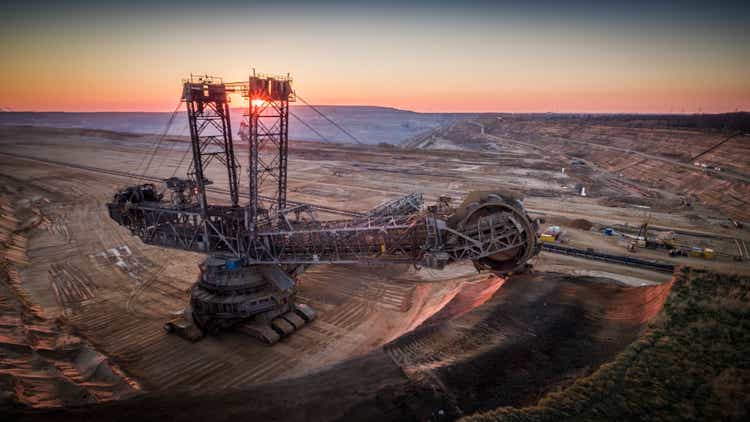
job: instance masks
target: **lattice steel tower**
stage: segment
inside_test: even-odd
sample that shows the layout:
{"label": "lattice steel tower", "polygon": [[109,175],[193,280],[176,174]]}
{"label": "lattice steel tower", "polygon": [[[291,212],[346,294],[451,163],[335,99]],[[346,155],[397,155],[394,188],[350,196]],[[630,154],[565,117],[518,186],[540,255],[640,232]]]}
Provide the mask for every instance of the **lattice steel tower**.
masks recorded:
{"label": "lattice steel tower", "polygon": [[[249,78],[246,94],[249,101],[248,126],[249,158],[249,215],[253,222],[286,208],[287,180],[288,132],[289,126],[289,102],[295,100],[291,85],[291,79],[287,76],[276,76],[258,75],[254,73]],[[263,195],[258,195],[262,189]]]}
{"label": "lattice steel tower", "polygon": [[207,205],[205,190],[205,185],[212,182],[205,178],[204,169],[215,159],[227,168],[228,184],[232,206],[238,206],[238,165],[234,156],[229,107],[225,86],[220,78],[205,76],[191,76],[190,80],[184,80],[182,100],[186,103],[192,146],[193,158],[188,171],[188,176],[194,179],[199,189],[199,196],[201,207],[205,212]]}

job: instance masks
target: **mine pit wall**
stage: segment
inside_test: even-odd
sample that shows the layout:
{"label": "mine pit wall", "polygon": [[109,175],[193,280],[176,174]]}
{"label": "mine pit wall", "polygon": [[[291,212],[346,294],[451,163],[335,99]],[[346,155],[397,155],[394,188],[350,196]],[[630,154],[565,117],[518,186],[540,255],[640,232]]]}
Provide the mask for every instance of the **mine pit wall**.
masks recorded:
{"label": "mine pit wall", "polygon": [[432,313],[423,323],[429,325],[438,323],[459,317],[480,306],[492,298],[495,293],[503,286],[508,278],[490,274],[483,280],[465,284],[445,305],[436,312]]}
{"label": "mine pit wall", "polygon": [[[403,145],[408,148],[470,150],[489,150],[502,148],[504,154],[521,146],[526,158],[536,155],[537,148],[544,151],[546,163],[532,165],[534,170],[546,169],[550,165],[559,172],[561,166],[568,169],[567,176],[586,186],[589,197],[605,197],[604,202],[615,206],[644,205],[667,211],[682,207],[675,194],[662,197],[665,192],[680,193],[692,202],[694,198],[704,205],[720,211],[737,220],[750,222],[750,184],[747,179],[749,165],[747,137],[738,137],[697,160],[719,166],[724,170],[709,174],[700,167],[695,166],[691,158],[728,135],[722,132],[695,130],[663,129],[636,129],[614,126],[573,123],[558,123],[542,120],[517,121],[504,117],[502,121],[492,118],[484,121],[487,136],[480,136],[475,125],[462,120],[449,128],[440,128],[424,136],[422,141],[414,140]],[[588,166],[570,166],[570,157],[582,158],[611,173],[612,177],[605,177]],[[661,159],[640,155],[638,153],[651,154]],[[728,172],[741,177],[738,179],[727,176]],[[536,195],[527,190],[527,197]],[[620,148],[614,151],[605,147]],[[440,139],[436,143],[429,139]]]}
{"label": "mine pit wall", "polygon": [[[369,353],[415,329],[458,297],[479,286],[497,285],[501,279],[486,273],[477,273],[471,264],[463,266],[451,266],[447,271],[432,271],[426,274],[416,273],[412,269],[406,270],[400,266],[373,267],[364,266],[324,266],[314,267],[300,277],[299,298],[319,310],[319,321],[313,324],[312,330],[327,329],[332,326],[346,328],[346,332],[334,335],[335,344],[304,357],[306,361],[315,362],[318,370],[327,365]],[[284,378],[303,375],[310,372],[309,364],[282,374]],[[486,295],[482,298],[473,298],[477,305],[490,298]]]}
{"label": "mine pit wall", "polygon": [[435,318],[439,321],[460,316],[489,300],[492,296],[503,284],[506,279],[490,274],[478,274],[459,281],[458,287],[441,294],[436,294],[435,289],[428,285],[417,285],[417,296],[421,305],[410,320],[404,331],[394,334],[388,342],[410,332],[425,323],[432,323]]}
{"label": "mine pit wall", "polygon": [[748,346],[748,300],[750,296],[750,280],[747,276],[713,272],[686,267],[675,273],[671,292],[658,317],[649,325],[649,329],[628,347],[588,377],[580,378],[571,386],[547,395],[532,407],[501,407],[473,415],[461,421],[535,421],[592,420],[748,420],[747,350]]}
{"label": "mine pit wall", "polygon": [[20,272],[30,262],[26,252],[32,230],[49,222],[31,200],[18,196],[18,191],[3,185],[0,195],[0,392],[0,406],[18,405],[41,408],[78,405],[101,402],[129,397],[140,390],[138,383],[127,376],[87,342],[78,337],[60,319],[49,317],[25,288]]}
{"label": "mine pit wall", "polygon": [[[386,352],[413,382],[427,390],[434,390],[445,396],[446,411],[455,417],[502,406],[523,406],[535,404],[546,392],[569,385],[577,378],[591,373],[618,353],[642,334],[648,324],[660,311],[671,290],[674,280],[660,285],[637,287],[618,286],[607,280],[588,277],[573,277],[560,274],[515,275],[499,284],[489,282],[479,283],[466,289],[420,327],[385,346]],[[467,313],[456,314],[474,299],[484,296],[493,289],[497,290],[490,300]]]}

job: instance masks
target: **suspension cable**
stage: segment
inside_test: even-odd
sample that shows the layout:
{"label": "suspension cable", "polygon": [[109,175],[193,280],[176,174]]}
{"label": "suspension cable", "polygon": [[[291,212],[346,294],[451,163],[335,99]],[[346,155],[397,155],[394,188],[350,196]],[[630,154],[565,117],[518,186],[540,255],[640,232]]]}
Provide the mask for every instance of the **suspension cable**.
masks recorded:
{"label": "suspension cable", "polygon": [[176,176],[178,170],[182,167],[183,163],[188,155],[188,154],[192,149],[192,138],[189,144],[185,149],[181,158],[177,165],[178,166],[175,166],[172,173],[170,177],[175,177],[175,174]]}
{"label": "suspension cable", "polygon": [[[162,168],[166,161],[168,164],[169,157],[172,152],[177,144],[182,142],[176,140],[172,140],[168,149],[167,150],[166,154],[163,154],[160,161],[157,166],[157,168]],[[188,128],[189,122],[184,125],[184,127],[177,134],[177,136],[183,136],[185,132],[186,132]]]}
{"label": "suspension cable", "polygon": [[[157,142],[160,140],[161,136],[157,136],[152,139],[152,141],[149,146],[152,148],[152,152],[149,154],[144,154],[141,160],[138,165],[133,171],[133,173],[138,180],[141,180],[138,177],[139,171],[143,166],[146,162],[146,161],[155,150],[159,146],[156,146]],[[168,130],[172,117],[171,115],[166,126],[166,130]],[[179,103],[178,106],[179,108]]]}
{"label": "suspension cable", "polygon": [[290,114],[306,127],[317,135],[322,141],[326,142],[330,142],[328,139],[317,130],[297,115],[293,112],[290,111]]}
{"label": "suspension cable", "polygon": [[[174,120],[181,105],[182,101],[179,101],[175,109],[172,113],[169,118],[166,126],[163,132],[159,137],[152,150],[150,154],[147,155],[148,159],[147,163],[141,174],[140,179],[144,181],[144,177],[148,171],[159,148],[161,144],[165,138]],[[141,167],[142,163],[140,164],[136,170]],[[145,156],[144,159],[145,162]]]}
{"label": "suspension cable", "polygon": [[343,133],[345,134],[357,143],[362,145],[365,144],[358,139],[358,138],[331,119],[324,114],[314,106],[309,103],[303,98],[295,91],[295,97],[301,101],[326,120],[337,128]]}

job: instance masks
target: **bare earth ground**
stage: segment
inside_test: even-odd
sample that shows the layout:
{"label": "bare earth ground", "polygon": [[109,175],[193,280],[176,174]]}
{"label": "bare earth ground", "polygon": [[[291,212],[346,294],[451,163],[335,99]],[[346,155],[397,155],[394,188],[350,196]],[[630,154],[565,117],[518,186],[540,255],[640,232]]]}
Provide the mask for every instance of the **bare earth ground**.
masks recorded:
{"label": "bare earth ground", "polygon": [[[7,404],[39,408],[102,402],[139,395],[138,406],[127,400],[71,413],[43,413],[45,417],[77,418],[85,415],[130,418],[138,412],[184,418],[206,416],[212,407],[184,398],[212,391],[209,401],[227,411],[212,418],[225,420],[235,414],[294,419],[429,417],[440,410],[449,418],[498,406],[530,404],[551,389],[558,388],[595,369],[637,337],[648,320],[656,313],[669,290],[669,276],[632,268],[544,254],[535,260],[536,273],[503,279],[474,272],[472,265],[459,265],[440,272],[409,268],[315,267],[300,278],[300,298],[320,312],[318,321],[271,348],[232,332],[191,344],[162,332],[162,322],[185,305],[188,287],[194,282],[201,255],[146,246],[107,218],[104,204],[117,188],[134,180],[48,163],[52,160],[137,173],[151,142],[150,137],[95,131],[0,127],[0,219],[3,271],[0,324],[0,384]],[[663,205],[680,203],[680,195],[612,174],[596,165],[561,175],[568,156],[493,139],[497,150],[484,153],[295,143],[290,148],[290,195],[292,199],[347,209],[366,210],[387,199],[419,189],[429,201],[445,193],[459,200],[468,190],[516,187],[527,194],[526,206],[551,222],[565,226],[580,218],[601,225],[637,226],[648,215],[652,225],[677,230],[730,255],[737,241],[750,241],[750,233],[727,225],[725,215],[741,207],[697,203],[683,209]],[[166,177],[185,172],[184,142],[169,142],[147,174]],[[624,246],[595,232],[571,227],[565,229],[570,243],[624,254]],[[747,274],[749,266],[720,255],[714,262],[682,257],[672,262]],[[578,183],[590,183],[592,196],[583,198],[570,191]],[[39,345],[39,326],[55,339],[52,346]],[[221,187],[226,176],[216,167],[208,175]],[[669,261],[662,251],[641,251],[644,257]],[[650,204],[647,212],[631,203],[636,200]]]}
{"label": "bare earth ground", "polygon": [[246,418],[252,420],[419,420],[452,418],[501,405],[532,403],[552,387],[567,385],[579,376],[589,373],[635,339],[646,322],[658,312],[671,287],[670,283],[643,288],[613,286],[594,279],[571,279],[558,275],[523,276],[509,280],[490,301],[457,318],[430,323],[385,347],[304,377],[248,387],[242,390],[194,392],[172,391],[142,396],[133,402],[117,401],[92,408],[72,409],[64,413],[52,411],[24,412],[27,419],[42,415],[49,420],[131,420],[135,418],[182,420],[211,419],[225,421]]}

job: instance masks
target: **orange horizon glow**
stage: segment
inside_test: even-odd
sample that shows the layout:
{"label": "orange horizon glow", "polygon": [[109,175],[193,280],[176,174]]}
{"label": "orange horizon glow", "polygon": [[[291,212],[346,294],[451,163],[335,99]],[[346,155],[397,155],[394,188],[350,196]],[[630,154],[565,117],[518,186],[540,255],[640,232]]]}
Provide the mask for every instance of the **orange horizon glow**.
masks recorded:
{"label": "orange horizon glow", "polygon": [[[321,95],[317,97],[305,93],[305,98],[313,104],[327,106],[362,106],[385,107],[424,113],[486,113],[498,112],[532,113],[541,112],[574,113],[716,113],[750,110],[750,96],[743,93],[731,93],[725,95],[678,93],[668,96],[657,93],[650,95],[635,93],[616,96],[597,93],[584,93],[572,95],[551,92],[543,96],[534,96],[521,93],[499,95],[495,98],[476,99],[455,97],[448,101],[440,96],[436,98],[385,98],[375,95],[371,97],[348,95]],[[171,112],[179,101],[179,94],[169,98],[145,98],[134,101],[128,99],[103,101],[99,98],[83,99],[76,101],[57,101],[52,105],[39,102],[37,98],[19,98],[14,102],[0,102],[0,106],[16,112]],[[230,102],[231,107],[247,107],[248,101],[235,101]],[[263,106],[264,100],[253,100],[253,106]]]}
{"label": "orange horizon glow", "polygon": [[[615,4],[577,8],[567,5],[528,6],[525,2],[510,5],[413,9],[393,4],[378,12],[342,2],[327,9],[312,4],[205,7],[196,2],[195,8],[154,10],[101,4],[98,9],[74,2],[39,11],[31,6],[12,11],[0,29],[0,81],[0,107],[16,111],[106,112],[111,111],[172,112],[181,97],[181,80],[192,73],[219,75],[227,81],[246,80],[255,67],[261,73],[292,74],[294,89],[313,105],[370,105],[422,112],[681,113],[712,113],[750,110],[750,49],[750,38],[739,14],[730,10],[711,21],[704,10],[680,6],[657,13],[648,3],[620,8]],[[220,43],[195,31],[208,20],[222,23]],[[283,31],[274,23],[277,16],[286,17]],[[235,107],[248,104],[233,97]]]}
{"label": "orange horizon glow", "polygon": [[[327,80],[319,84],[299,75],[293,86],[310,102],[317,105],[348,105],[389,107],[420,112],[521,112],[600,113],[716,113],[750,109],[750,83],[740,87],[682,86],[677,83],[603,84],[599,86],[567,84],[563,81],[549,81],[544,85],[535,85],[531,82],[514,84],[510,82],[466,90],[461,86],[441,85],[440,89],[418,86],[409,94],[409,83],[392,83],[386,86],[348,86],[344,84],[333,88]],[[142,89],[132,90],[131,86],[139,86],[138,82],[114,84],[105,82],[80,90],[75,86],[62,86],[55,80],[40,79],[31,91],[26,84],[6,85],[0,97],[0,106],[15,111],[96,112],[165,112],[173,111],[180,98],[180,77],[175,75],[174,80],[146,86],[141,82]],[[248,99],[232,94],[230,107],[247,107]],[[254,105],[262,105],[262,101],[253,100]]]}

